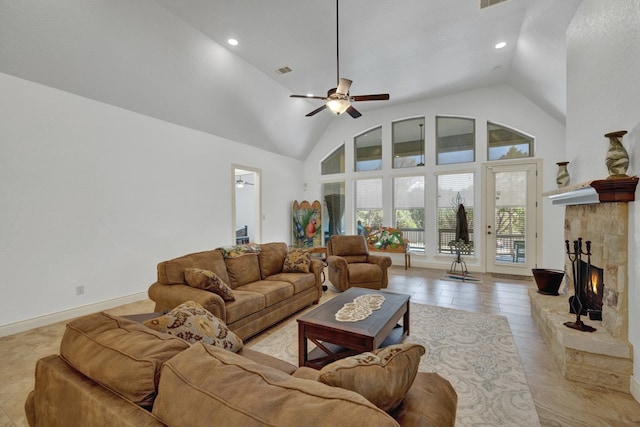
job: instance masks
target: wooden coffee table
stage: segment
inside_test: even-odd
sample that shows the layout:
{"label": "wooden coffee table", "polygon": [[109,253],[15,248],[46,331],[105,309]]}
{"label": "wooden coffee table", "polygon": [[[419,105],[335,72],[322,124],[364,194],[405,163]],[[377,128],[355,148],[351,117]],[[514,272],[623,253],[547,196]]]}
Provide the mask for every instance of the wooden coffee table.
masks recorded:
{"label": "wooden coffee table", "polygon": [[[344,292],[297,319],[298,323],[299,353],[299,366],[305,366],[317,369],[333,361],[346,357],[401,342],[404,336],[409,335],[410,315],[410,296],[401,294],[354,287]],[[380,309],[374,310],[370,316],[365,319],[354,322],[343,322],[335,320],[335,315],[346,303],[352,302],[356,297],[368,294],[379,294],[384,296],[385,300]],[[308,341],[313,342],[317,347],[308,353]],[[402,316],[402,325],[396,324]]]}

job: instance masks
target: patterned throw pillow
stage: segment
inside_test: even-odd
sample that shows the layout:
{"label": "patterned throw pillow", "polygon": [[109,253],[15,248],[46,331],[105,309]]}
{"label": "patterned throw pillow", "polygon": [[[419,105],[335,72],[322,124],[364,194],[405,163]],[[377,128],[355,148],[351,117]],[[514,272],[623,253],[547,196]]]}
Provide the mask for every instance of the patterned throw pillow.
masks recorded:
{"label": "patterned throw pillow", "polygon": [[284,263],[283,268],[283,272],[288,273],[309,273],[309,269],[311,261],[311,255],[309,251],[302,249],[293,249],[287,253]]}
{"label": "patterned throw pillow", "polygon": [[333,362],[321,369],[317,377],[318,381],[331,386],[344,388],[357,392],[384,411],[390,412],[401,403],[414,381],[418,370],[420,359],[425,352],[425,348],[421,345],[412,343],[406,343],[386,347],[370,352],[363,353]]}
{"label": "patterned throw pillow", "polygon": [[193,301],[188,301],[175,308],[163,316],[144,321],[143,324],[151,329],[173,335],[193,344],[199,341],[231,351],[235,353],[242,349],[243,343],[239,337],[226,327],[223,321],[217,318],[207,310],[200,305]]}
{"label": "patterned throw pillow", "polygon": [[215,293],[221,296],[226,301],[235,301],[235,297],[232,289],[213,272],[212,271],[195,268],[188,268],[184,270],[185,279],[188,285],[192,287],[201,289]]}

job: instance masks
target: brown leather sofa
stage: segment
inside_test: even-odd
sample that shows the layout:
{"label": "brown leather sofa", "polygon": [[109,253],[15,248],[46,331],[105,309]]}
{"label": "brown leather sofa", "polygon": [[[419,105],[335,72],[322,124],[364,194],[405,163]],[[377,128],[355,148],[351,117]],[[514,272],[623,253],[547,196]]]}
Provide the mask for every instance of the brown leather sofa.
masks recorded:
{"label": "brown leather sofa", "polygon": [[388,284],[388,274],[387,270],[392,264],[391,257],[379,255],[371,255],[364,236],[360,235],[333,235],[327,243],[327,259],[329,280],[339,291],[344,291],[352,287],[360,287],[374,289],[386,288]]}
{"label": "brown leather sofa", "polygon": [[[289,248],[285,242],[259,244],[260,252],[227,259],[220,249],[195,253],[159,263],[157,267],[157,282],[151,285],[148,291],[149,298],[156,303],[155,312],[170,310],[187,301],[195,301],[221,320],[242,339],[246,339],[275,324],[294,313],[309,305],[318,303],[322,295],[322,279],[323,263],[317,259],[311,259],[310,273],[293,273],[283,272],[283,266]],[[184,271],[188,268],[198,268],[214,272],[221,280],[232,288],[236,301],[226,301],[218,294],[189,286],[186,281]]]}
{"label": "brown leather sofa", "polygon": [[48,356],[38,360],[35,371],[35,387],[26,400],[25,409],[29,426],[38,426],[186,426],[235,425],[250,426],[333,425],[356,426],[454,426],[458,398],[450,383],[435,373],[419,373],[401,404],[388,415],[356,392],[314,381],[317,372],[309,368],[298,368],[271,356],[244,348],[238,354],[200,343],[192,345],[176,337],[155,331],[132,320],[103,313],[97,313],[69,322],[61,342],[60,355]]}

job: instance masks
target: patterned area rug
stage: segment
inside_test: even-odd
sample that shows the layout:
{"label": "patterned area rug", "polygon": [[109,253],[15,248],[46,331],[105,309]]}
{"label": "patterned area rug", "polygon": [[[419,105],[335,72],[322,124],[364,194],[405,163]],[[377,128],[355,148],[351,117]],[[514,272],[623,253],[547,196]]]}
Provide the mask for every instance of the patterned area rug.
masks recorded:
{"label": "patterned area rug", "polygon": [[[406,340],[424,345],[427,351],[421,362],[419,370],[426,372],[437,372],[452,383],[458,395],[457,426],[540,426],[535,406],[507,319],[501,316],[475,313],[421,304],[411,304],[411,334]],[[283,324],[247,342],[248,347],[280,358],[297,366],[297,321],[293,318]]]}

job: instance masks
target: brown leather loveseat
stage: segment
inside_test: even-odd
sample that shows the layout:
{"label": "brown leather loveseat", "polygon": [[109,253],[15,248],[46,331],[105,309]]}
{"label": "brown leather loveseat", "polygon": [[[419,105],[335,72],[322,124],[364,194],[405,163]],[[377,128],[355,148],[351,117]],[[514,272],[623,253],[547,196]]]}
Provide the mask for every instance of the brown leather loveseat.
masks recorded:
{"label": "brown leather loveseat", "polygon": [[133,320],[104,313],[96,313],[69,322],[60,344],[60,355],[47,356],[37,362],[35,372],[35,386],[24,405],[29,426],[75,427],[98,426],[225,426],[291,426],[295,425],[316,426],[334,425],[349,426],[413,426],[446,427],[455,425],[457,395],[450,383],[435,373],[419,372],[399,406],[387,413],[356,392],[345,388],[331,386],[315,380],[317,371],[310,368],[298,368],[266,354],[244,348],[238,354],[200,342],[192,345],[175,336],[155,331]]}
{"label": "brown leather loveseat", "polygon": [[[225,323],[228,327],[242,339],[250,337],[309,305],[318,303],[322,295],[322,278],[323,262],[317,259],[310,259],[308,272],[287,272],[285,266],[289,250],[287,244],[282,242],[259,244],[256,251],[239,256],[229,257],[220,249],[195,253],[159,263],[157,267],[158,281],[151,285],[148,291],[150,299],[156,303],[155,312],[170,310],[187,301],[195,301]],[[190,286],[185,277],[185,269],[196,268],[212,272],[223,282],[233,289],[234,301],[228,301],[216,293]]]}

